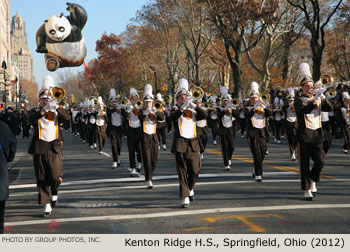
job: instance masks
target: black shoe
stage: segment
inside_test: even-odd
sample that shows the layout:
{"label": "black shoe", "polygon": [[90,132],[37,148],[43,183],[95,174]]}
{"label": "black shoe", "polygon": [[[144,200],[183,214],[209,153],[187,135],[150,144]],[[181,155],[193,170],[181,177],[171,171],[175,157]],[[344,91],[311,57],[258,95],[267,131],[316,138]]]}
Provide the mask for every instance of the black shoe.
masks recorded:
{"label": "black shoe", "polygon": [[256,182],[262,182],[262,179],[255,179]]}
{"label": "black shoe", "polygon": [[53,208],[55,208],[57,205],[58,200],[54,201],[50,200],[51,206]]}
{"label": "black shoe", "polygon": [[313,192],[311,192],[313,196],[317,196],[317,191]]}
{"label": "black shoe", "polygon": [[305,197],[304,199],[308,201],[313,201],[313,197]]}
{"label": "black shoe", "polygon": [[43,212],[42,216],[45,218],[51,215],[51,212]]}
{"label": "black shoe", "polygon": [[195,197],[194,194],[193,196],[189,196],[189,200],[192,201],[194,201]]}
{"label": "black shoe", "polygon": [[180,207],[184,208],[188,208],[189,206],[189,204],[182,204],[182,206]]}

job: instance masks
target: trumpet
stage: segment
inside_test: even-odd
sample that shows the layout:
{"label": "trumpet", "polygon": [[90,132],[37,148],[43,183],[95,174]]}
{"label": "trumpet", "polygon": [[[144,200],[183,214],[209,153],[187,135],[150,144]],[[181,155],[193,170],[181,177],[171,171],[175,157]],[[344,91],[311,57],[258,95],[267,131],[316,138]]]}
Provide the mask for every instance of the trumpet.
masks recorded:
{"label": "trumpet", "polygon": [[195,86],[191,88],[190,91],[191,96],[194,101],[201,101],[204,95],[204,90],[201,88],[197,86]]}
{"label": "trumpet", "polygon": [[261,101],[263,104],[267,104],[270,100],[270,96],[267,92],[263,92],[259,95],[261,96],[259,97]]}
{"label": "trumpet", "polygon": [[163,103],[157,100],[153,103],[152,109],[156,112],[160,111],[160,109],[161,111],[163,107]]}
{"label": "trumpet", "polygon": [[121,104],[125,106],[130,104],[130,102],[127,98],[123,98],[125,99],[122,99]]}
{"label": "trumpet", "polygon": [[66,92],[64,88],[60,87],[51,87],[50,86],[49,91],[50,96],[58,102],[62,101],[65,97],[66,96]]}
{"label": "trumpet", "polygon": [[169,105],[172,101],[172,97],[169,95],[164,95],[163,100],[164,98],[164,103],[169,103]]}

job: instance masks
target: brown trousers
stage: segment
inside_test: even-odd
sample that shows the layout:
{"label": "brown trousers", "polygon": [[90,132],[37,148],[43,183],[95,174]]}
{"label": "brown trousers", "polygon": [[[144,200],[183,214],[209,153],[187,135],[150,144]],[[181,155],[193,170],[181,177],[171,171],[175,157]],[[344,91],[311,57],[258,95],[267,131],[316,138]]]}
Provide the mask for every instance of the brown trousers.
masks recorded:
{"label": "brown trousers", "polygon": [[99,151],[103,151],[104,149],[106,138],[107,138],[106,133],[106,125],[102,125],[104,126],[97,126],[97,137],[99,145]]}
{"label": "brown trousers", "polygon": [[33,157],[34,166],[37,183],[38,195],[38,200],[39,204],[46,204],[50,203],[50,195],[58,195],[58,189],[62,181],[63,171],[62,164],[61,153],[58,154],[50,150],[45,154],[34,154]]}
{"label": "brown trousers", "polygon": [[159,142],[154,141],[153,139],[153,135],[148,135],[145,133],[143,133],[143,138],[141,141],[141,149],[143,165],[144,165],[145,181],[147,181],[152,180],[153,172],[155,168],[155,166],[158,161],[158,152],[159,152],[158,148]]}
{"label": "brown trousers", "polygon": [[[323,142],[317,144],[311,143],[304,143],[298,142],[297,146],[298,148],[298,156],[300,172],[301,186],[301,190],[309,190],[311,185],[311,179],[316,182],[319,182],[322,169],[324,165],[324,157],[325,155],[323,149]],[[310,162],[310,156],[313,161],[313,166],[311,171],[309,167]]]}
{"label": "brown trousers", "polygon": [[233,159],[232,158],[232,155],[234,151],[234,145],[235,137],[234,135],[230,135],[226,134],[228,135],[219,135],[221,151],[222,151],[222,156],[224,161],[224,165],[227,166],[229,165],[229,160]]}
{"label": "brown trousers", "polygon": [[185,153],[175,152],[175,163],[178,175],[179,182],[180,198],[184,198],[189,196],[189,191],[193,189],[200,171],[200,154],[198,151],[193,153],[192,148],[189,144]]}
{"label": "brown trousers", "polygon": [[253,155],[254,165],[254,172],[255,176],[259,176],[263,175],[263,165],[262,165],[264,158],[266,154],[267,148],[266,140],[263,138],[248,137],[248,144]]}

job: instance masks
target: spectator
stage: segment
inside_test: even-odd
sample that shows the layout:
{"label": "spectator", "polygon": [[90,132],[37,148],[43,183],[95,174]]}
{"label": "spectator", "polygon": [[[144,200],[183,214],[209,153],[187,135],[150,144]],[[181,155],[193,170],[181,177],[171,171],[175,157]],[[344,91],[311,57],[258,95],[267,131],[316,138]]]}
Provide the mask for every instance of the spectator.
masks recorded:
{"label": "spectator", "polygon": [[12,161],[14,158],[17,144],[16,139],[9,128],[4,122],[0,121],[0,133],[1,131],[0,138],[0,234],[3,234],[4,230],[4,223],[5,205],[5,201],[9,198],[9,193],[8,174],[7,163]]}

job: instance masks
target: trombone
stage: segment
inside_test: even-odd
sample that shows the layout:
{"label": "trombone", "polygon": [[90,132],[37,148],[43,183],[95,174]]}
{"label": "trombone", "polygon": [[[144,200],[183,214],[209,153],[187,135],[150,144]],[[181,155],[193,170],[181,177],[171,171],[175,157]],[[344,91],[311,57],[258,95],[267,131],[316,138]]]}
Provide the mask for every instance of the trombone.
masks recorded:
{"label": "trombone", "polygon": [[58,103],[63,100],[66,96],[66,92],[64,88],[60,87],[50,87],[49,89],[49,93],[51,97],[57,101],[57,103]]}

